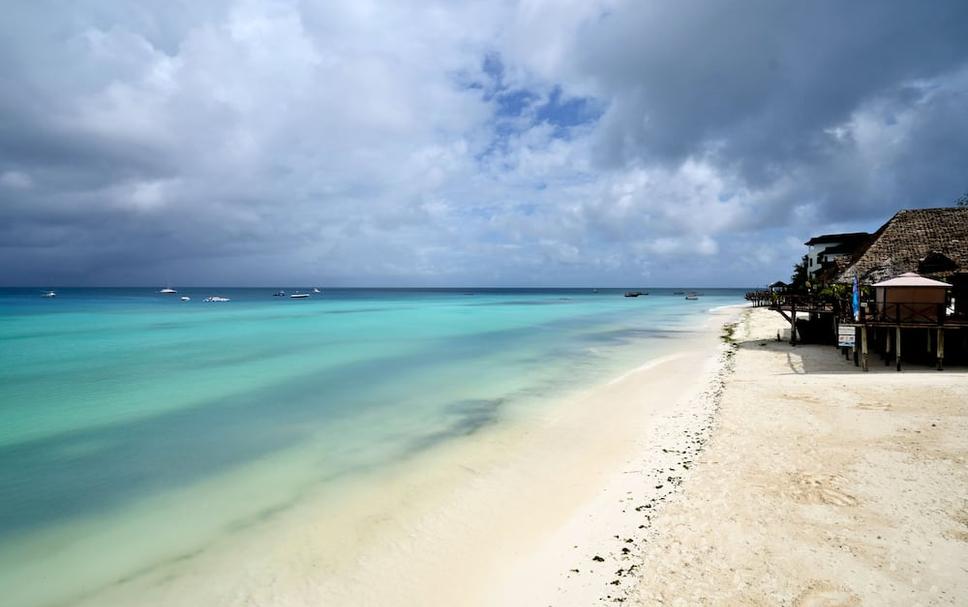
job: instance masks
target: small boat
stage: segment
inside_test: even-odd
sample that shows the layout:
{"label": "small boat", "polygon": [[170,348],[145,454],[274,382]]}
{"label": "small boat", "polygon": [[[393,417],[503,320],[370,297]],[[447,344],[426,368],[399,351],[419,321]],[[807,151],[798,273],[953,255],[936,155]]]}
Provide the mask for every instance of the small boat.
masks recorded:
{"label": "small boat", "polygon": [[699,298],[697,294],[693,292],[689,292],[685,297],[686,300],[692,300],[690,301],[698,300],[698,297]]}
{"label": "small boat", "polygon": [[176,290],[169,287],[167,287],[162,289],[158,292],[161,294],[176,294],[177,292]]}
{"label": "small boat", "polygon": [[638,297],[643,294],[642,292],[638,291],[627,291],[624,293],[624,297]]}
{"label": "small boat", "polygon": [[216,296],[210,296],[212,297],[208,297],[203,300],[205,302],[211,302],[215,303],[222,302],[227,302],[232,301],[228,298]]}
{"label": "small boat", "polygon": [[286,296],[286,292],[281,290],[276,292],[272,295],[275,297],[284,297]]}
{"label": "small boat", "polygon": [[44,292],[41,296],[45,298],[55,298],[57,294],[53,291]]}
{"label": "small boat", "polygon": [[186,302],[191,300],[191,298],[187,296],[182,296],[180,299],[181,301]]}
{"label": "small boat", "polygon": [[310,297],[311,296],[307,293],[294,293],[289,296],[289,298],[294,299],[305,299]]}
{"label": "small boat", "polygon": [[317,294],[322,292],[317,288],[313,288],[313,293],[315,293]]}
{"label": "small boat", "polygon": [[599,291],[599,289],[595,288],[597,289],[593,289],[593,293],[598,293]]}
{"label": "small boat", "polygon": [[683,291],[676,291],[672,294],[677,295],[685,295],[685,292]]}

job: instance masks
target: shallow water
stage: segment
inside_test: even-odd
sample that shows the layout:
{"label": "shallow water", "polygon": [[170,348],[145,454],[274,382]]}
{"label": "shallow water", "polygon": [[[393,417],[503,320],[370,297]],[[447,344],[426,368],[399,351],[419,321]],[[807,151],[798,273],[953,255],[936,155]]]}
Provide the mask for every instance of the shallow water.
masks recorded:
{"label": "shallow water", "polygon": [[[616,290],[328,290],[307,300],[271,297],[272,289],[181,289],[176,297],[160,295],[153,289],[62,289],[56,299],[43,299],[35,289],[0,290],[0,586],[14,589],[4,603],[16,605],[63,603],[173,558],[185,558],[211,538],[253,526],[298,502],[307,492],[339,491],[337,480],[464,437],[490,425],[509,422],[554,403],[554,398],[671,351],[709,308],[742,302],[742,290],[706,290],[699,302],[689,302],[667,290],[651,290],[648,296],[626,299]],[[203,303],[209,294],[230,297],[230,303]]]}

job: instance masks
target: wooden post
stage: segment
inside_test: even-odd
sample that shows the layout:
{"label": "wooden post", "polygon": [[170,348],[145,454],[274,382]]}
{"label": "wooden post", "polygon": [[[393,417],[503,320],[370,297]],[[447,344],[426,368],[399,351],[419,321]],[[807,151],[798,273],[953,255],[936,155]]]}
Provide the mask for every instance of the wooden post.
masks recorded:
{"label": "wooden post", "polygon": [[929,354],[932,350],[932,346],[931,333],[930,329],[927,329],[926,334],[926,350]]}
{"label": "wooden post", "polygon": [[896,357],[896,370],[901,372],[901,328],[899,325],[896,329],[895,355]]}
{"label": "wooden post", "polygon": [[866,325],[861,327],[861,338],[862,360],[862,365],[864,372],[868,371],[868,350],[867,333],[867,329]]}
{"label": "wooden post", "polygon": [[943,370],[944,346],[944,329],[939,328],[937,331],[937,368],[939,371]]}
{"label": "wooden post", "polygon": [[855,344],[852,350],[853,361],[855,366],[859,366],[859,356],[858,352],[859,334],[859,328],[855,327]]}
{"label": "wooden post", "polygon": [[796,328],[797,313],[796,304],[794,300],[791,309],[791,334],[790,345],[796,345],[797,341]]}
{"label": "wooden post", "polygon": [[885,345],[883,355],[883,359],[886,366],[890,365],[891,359],[891,333],[888,329],[884,336]]}

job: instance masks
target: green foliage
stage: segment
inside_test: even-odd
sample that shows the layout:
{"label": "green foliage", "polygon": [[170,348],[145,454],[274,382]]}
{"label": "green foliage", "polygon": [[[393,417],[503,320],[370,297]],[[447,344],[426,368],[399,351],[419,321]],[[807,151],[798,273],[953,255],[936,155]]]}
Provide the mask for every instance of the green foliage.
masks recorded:
{"label": "green foliage", "polygon": [[826,285],[820,290],[819,294],[825,296],[837,299],[841,299],[851,294],[851,286],[843,284],[834,283]]}
{"label": "green foliage", "polygon": [[801,292],[806,291],[806,284],[808,280],[807,268],[808,264],[808,256],[804,255],[799,263],[794,266],[794,271],[791,276],[789,288],[787,289],[793,292]]}

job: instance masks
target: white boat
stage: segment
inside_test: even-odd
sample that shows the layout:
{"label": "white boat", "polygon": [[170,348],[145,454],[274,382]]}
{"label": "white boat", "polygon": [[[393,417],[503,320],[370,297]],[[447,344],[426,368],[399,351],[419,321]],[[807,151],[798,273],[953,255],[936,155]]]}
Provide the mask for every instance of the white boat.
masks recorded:
{"label": "white boat", "polygon": [[191,300],[191,298],[187,296],[182,296],[180,299],[181,301],[186,302]]}
{"label": "white boat", "polygon": [[313,293],[321,293],[321,292],[318,288],[314,288],[313,291]]}
{"label": "white boat", "polygon": [[169,287],[167,287],[162,289],[158,292],[161,294],[176,294],[177,292],[176,290]]}
{"label": "white boat", "polygon": [[689,292],[685,297],[686,300],[692,300],[690,301],[698,300],[698,295],[693,292]]}
{"label": "white boat", "polygon": [[208,297],[203,300],[205,302],[215,302],[213,303],[222,302],[227,302],[232,301],[228,298],[227,298],[216,296],[211,296],[213,297]]}
{"label": "white boat", "polygon": [[295,299],[303,299],[308,298],[311,296],[309,294],[303,293],[294,293],[289,296],[290,298]]}
{"label": "white boat", "polygon": [[53,291],[49,291],[42,294],[42,297],[47,298],[52,298],[56,297],[56,293]]}

